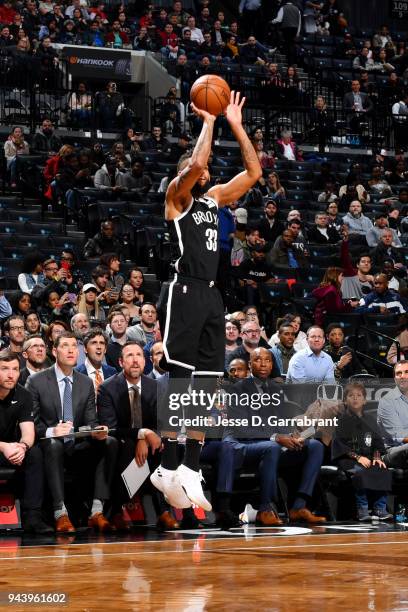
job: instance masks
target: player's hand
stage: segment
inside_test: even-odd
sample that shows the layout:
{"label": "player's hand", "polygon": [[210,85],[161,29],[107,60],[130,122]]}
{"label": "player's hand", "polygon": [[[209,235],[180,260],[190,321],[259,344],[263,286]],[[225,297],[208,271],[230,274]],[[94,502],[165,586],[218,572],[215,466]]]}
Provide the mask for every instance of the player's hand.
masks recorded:
{"label": "player's hand", "polygon": [[139,439],[136,445],[135,456],[136,463],[138,467],[142,467],[146,461],[146,460],[148,456],[148,446],[145,440],[141,439],[140,441]]}
{"label": "player's hand", "polygon": [[226,109],[224,114],[230,125],[242,125],[242,108],[247,98],[243,97],[240,102],[240,92],[236,92],[232,91],[231,93],[230,102]]}
{"label": "player's hand", "polygon": [[202,119],[205,122],[214,122],[216,118],[214,115],[212,115],[206,111],[198,108],[192,101],[190,104],[191,109],[195,115]]}

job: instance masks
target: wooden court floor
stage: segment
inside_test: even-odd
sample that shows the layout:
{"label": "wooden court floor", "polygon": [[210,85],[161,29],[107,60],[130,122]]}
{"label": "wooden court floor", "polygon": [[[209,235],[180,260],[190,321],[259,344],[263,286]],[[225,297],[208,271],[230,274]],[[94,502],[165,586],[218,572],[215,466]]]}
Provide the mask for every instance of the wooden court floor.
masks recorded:
{"label": "wooden court floor", "polygon": [[[255,529],[247,529],[243,535],[218,538],[216,533],[184,536],[175,532],[153,541],[146,540],[144,535],[134,535],[127,541],[96,539],[92,542],[77,543],[69,537],[48,545],[19,546],[9,537],[0,542],[0,610],[45,610],[102,611],[107,610],[128,611],[155,610],[199,612],[209,610],[266,610],[276,612],[311,611],[379,612],[408,610],[408,531],[401,530],[331,533],[328,528],[302,535],[280,537],[265,529],[262,536]],[[8,604],[7,593],[66,593],[66,605],[44,604]]]}

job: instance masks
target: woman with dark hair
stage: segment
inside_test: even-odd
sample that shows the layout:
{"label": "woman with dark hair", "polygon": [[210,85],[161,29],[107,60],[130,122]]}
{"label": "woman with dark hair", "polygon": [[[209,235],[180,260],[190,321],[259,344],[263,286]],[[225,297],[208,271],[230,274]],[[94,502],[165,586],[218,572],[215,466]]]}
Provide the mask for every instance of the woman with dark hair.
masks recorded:
{"label": "woman with dark hair", "polygon": [[[332,459],[351,477],[351,481],[355,490],[355,496],[359,521],[371,521],[372,517],[376,516],[381,520],[389,520],[393,518],[392,514],[388,513],[386,505],[387,492],[391,490],[392,484],[392,475],[387,469],[381,457],[385,452],[384,442],[374,417],[364,412],[366,401],[366,391],[363,384],[356,381],[345,386],[344,395],[345,412],[339,419],[338,425],[335,431],[332,447]],[[371,497],[373,501],[372,516],[369,515],[369,503]]]}
{"label": "woman with dark hair", "polygon": [[142,271],[139,267],[135,267],[130,270],[129,274],[129,278],[128,283],[134,288],[135,292],[135,298],[134,302],[137,306],[141,306],[145,301],[150,302],[154,301],[152,297],[149,293],[145,291],[144,284],[144,276]]}
{"label": "woman with dark hair", "polygon": [[120,301],[119,306],[124,306],[128,309],[129,315],[131,321],[130,325],[134,325],[140,321],[139,313],[141,307],[135,304],[136,296],[136,292],[134,287],[131,284],[127,283],[123,285],[120,295]]}
{"label": "woman with dark hair", "polygon": [[26,328],[28,335],[39,334],[45,336],[45,329],[42,325],[38,313],[34,310],[28,310],[24,315],[25,322]]}
{"label": "woman with dark hair", "polygon": [[118,288],[120,290],[124,284],[124,277],[119,273],[120,267],[120,259],[116,253],[105,253],[100,256],[100,265],[107,267],[109,270],[109,279],[107,285],[107,289],[114,287]]}
{"label": "woman with dark hair", "polygon": [[27,313],[27,312],[31,310],[31,295],[27,292],[19,291],[15,291],[9,299],[10,304],[12,308],[13,314],[22,316],[24,317]]}
{"label": "woman with dark hair", "polygon": [[[306,333],[301,330],[302,321],[300,315],[296,314],[288,314],[283,317],[277,319],[276,325],[277,331],[281,325],[288,325],[292,326],[295,332],[295,338],[294,347],[296,351],[298,351],[308,347],[307,338]],[[279,344],[279,339],[278,330],[269,340],[269,346],[273,347]]]}
{"label": "woman with dark hair", "polygon": [[287,104],[291,104],[296,105],[301,103],[303,99],[304,93],[301,81],[298,76],[297,69],[293,66],[288,66],[285,76],[283,78],[283,87],[285,91],[285,99]]}
{"label": "woman with dark hair", "polygon": [[353,308],[358,306],[358,300],[350,300],[344,304],[340,288],[343,277],[343,272],[341,268],[335,267],[329,267],[325,273],[323,279],[318,288],[312,290],[312,295],[317,301],[314,311],[314,320],[316,325],[324,326],[324,319],[326,314],[339,314],[352,312]]}
{"label": "woman with dark hair", "polygon": [[7,140],[4,145],[4,153],[7,163],[7,169],[10,173],[11,188],[16,188],[19,175],[18,166],[18,155],[28,155],[30,152],[29,144],[25,141],[23,131],[21,127],[17,126],[12,128],[12,130]]}
{"label": "woman with dark hair", "polygon": [[44,258],[39,252],[34,252],[25,256],[22,265],[22,271],[19,275],[17,280],[20,290],[30,294],[35,286],[43,281],[44,277],[42,273],[42,263]]}
{"label": "woman with dark hair", "polygon": [[125,152],[131,155],[131,157],[136,156],[134,155],[139,155],[142,150],[140,143],[142,142],[143,138],[143,134],[140,132],[135,132],[132,128],[128,128],[123,134],[121,139],[121,143],[123,144]]}
{"label": "woman with dark hair", "polygon": [[73,304],[68,293],[61,294],[53,289],[49,291],[45,291],[41,305],[38,309],[38,313],[42,323],[49,324],[56,319],[64,321],[68,324],[76,312]]}
{"label": "woman with dark hair", "polygon": [[58,320],[54,320],[48,327],[46,333],[46,337],[47,357],[50,359],[51,363],[55,363],[55,358],[52,351],[55,339],[59,336],[64,332],[69,330],[69,326],[64,321]]}

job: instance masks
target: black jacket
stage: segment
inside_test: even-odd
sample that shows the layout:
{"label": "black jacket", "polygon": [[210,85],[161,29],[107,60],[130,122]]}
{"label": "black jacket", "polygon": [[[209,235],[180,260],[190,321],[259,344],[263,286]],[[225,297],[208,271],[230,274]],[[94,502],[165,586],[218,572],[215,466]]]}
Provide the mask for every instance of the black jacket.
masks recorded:
{"label": "black jacket", "polygon": [[340,235],[334,227],[327,227],[328,240],[318,229],[317,226],[313,226],[312,228],[308,230],[307,234],[308,238],[308,242],[312,244],[334,244],[340,241],[341,239]]}
{"label": "black jacket", "polygon": [[[112,376],[99,387],[97,400],[98,412],[98,416],[100,423],[106,425],[110,428],[115,429],[114,436],[120,439],[129,438],[137,440],[138,429],[132,429],[131,422],[131,413],[127,381],[123,373]],[[143,428],[147,428],[153,430],[157,430],[157,382],[142,374],[141,379],[141,398],[142,420]]]}
{"label": "black jacket", "polygon": [[98,232],[94,237],[89,239],[86,243],[84,249],[84,258],[90,258],[99,256],[105,253],[115,253],[120,255],[122,248],[122,244],[118,238],[114,237],[110,240],[102,236],[101,232]]}

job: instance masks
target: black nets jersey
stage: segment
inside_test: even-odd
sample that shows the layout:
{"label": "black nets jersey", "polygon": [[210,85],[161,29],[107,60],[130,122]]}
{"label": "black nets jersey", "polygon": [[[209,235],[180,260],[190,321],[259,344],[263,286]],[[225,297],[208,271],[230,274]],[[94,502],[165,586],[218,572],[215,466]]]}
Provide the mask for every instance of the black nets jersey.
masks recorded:
{"label": "black nets jersey", "polygon": [[193,199],[191,205],[178,217],[169,223],[172,239],[178,244],[179,256],[175,264],[175,271],[182,275],[210,281],[214,281],[217,276],[219,257],[218,212],[218,204],[209,196],[204,196],[197,199]]}

